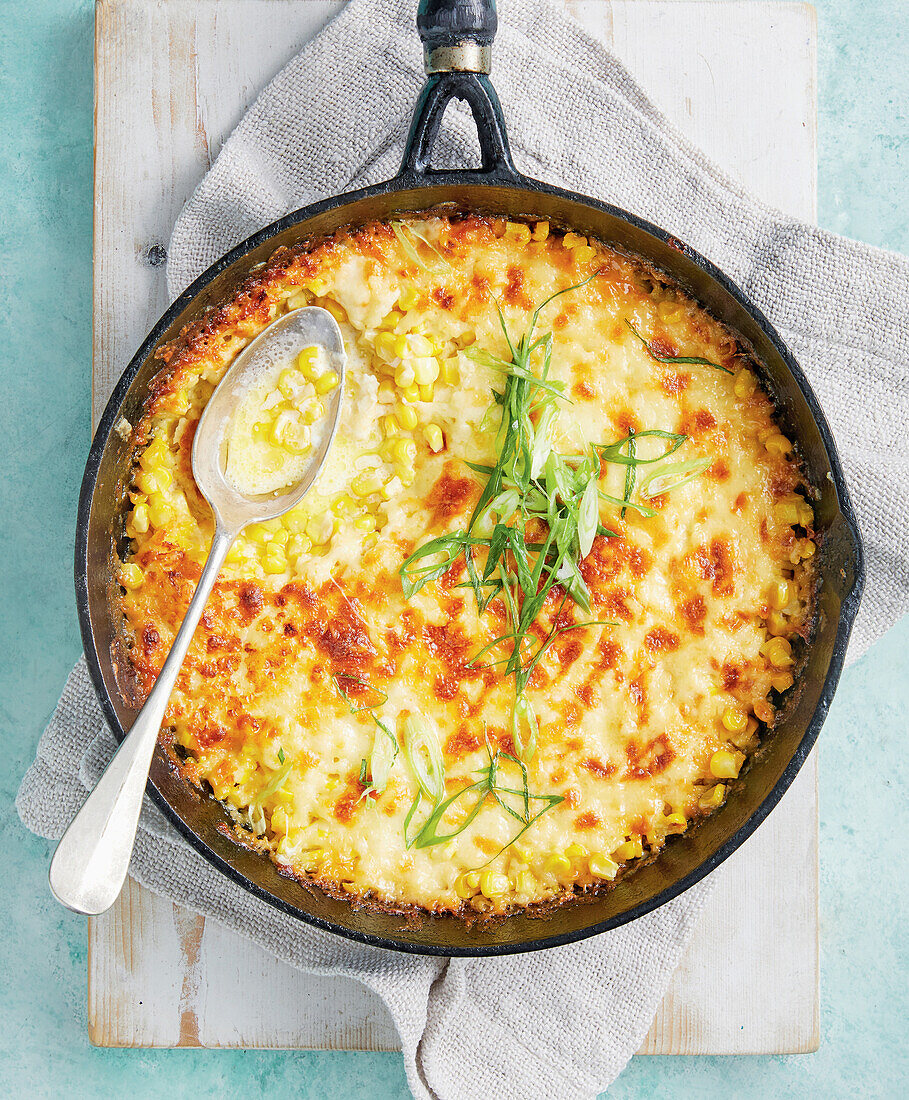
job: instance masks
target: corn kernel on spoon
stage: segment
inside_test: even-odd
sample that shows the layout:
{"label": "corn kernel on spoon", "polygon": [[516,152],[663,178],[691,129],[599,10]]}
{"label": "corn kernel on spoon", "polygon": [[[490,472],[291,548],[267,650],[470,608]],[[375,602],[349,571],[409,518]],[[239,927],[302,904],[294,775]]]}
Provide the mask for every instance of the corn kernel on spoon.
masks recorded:
{"label": "corn kernel on spoon", "polygon": [[[241,352],[212,394],[197,427],[192,450],[192,466],[195,483],[212,508],[215,527],[211,547],[193,597],[157,680],[132,726],[96,786],[64,834],[54,854],[49,873],[50,890],[65,907],[86,915],[98,915],[114,903],[126,878],[151,761],[164,713],[196,628],[226,555],[240,532],[250,524],[276,518],[297,504],[312,486],[330,453],[342,409],[346,360],[342,336],[333,315],[318,307],[303,307],[276,320]],[[317,395],[327,397],[329,405],[311,425],[273,399],[274,392],[296,401],[295,391],[318,411]],[[256,471],[256,453],[279,454],[288,452],[292,480],[280,484],[281,466]],[[238,422],[250,420],[248,405],[273,420],[256,423],[244,439],[238,439]],[[280,369],[299,351],[305,372]],[[316,359],[323,359],[327,369],[317,374]],[[279,388],[272,387],[272,376],[281,372]],[[270,444],[264,441],[258,427],[270,432]]]}

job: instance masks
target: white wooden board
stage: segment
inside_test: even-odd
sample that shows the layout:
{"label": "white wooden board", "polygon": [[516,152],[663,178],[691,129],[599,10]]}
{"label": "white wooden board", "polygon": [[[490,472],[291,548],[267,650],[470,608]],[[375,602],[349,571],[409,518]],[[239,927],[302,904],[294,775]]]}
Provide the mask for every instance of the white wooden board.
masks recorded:
{"label": "white wooden board", "polygon": [[[94,345],[94,413],[96,420],[115,381],[147,330],[167,306],[161,252],[179,210],[260,87],[343,5],[335,0],[99,0],[97,11]],[[390,1019],[378,999],[351,981],[303,976],[230,933],[129,883],[113,910],[89,923],[89,1033],[93,1043],[112,1046],[179,1046],[393,1050],[398,1044]],[[678,128],[761,198],[807,220],[815,218],[815,29],[813,8],[803,4],[674,0],[564,0],[589,30],[611,45]],[[814,754],[792,788],[756,835],[718,871],[716,890],[642,1048],[642,1053],[783,1053],[816,1050],[818,1039],[817,790]]]}

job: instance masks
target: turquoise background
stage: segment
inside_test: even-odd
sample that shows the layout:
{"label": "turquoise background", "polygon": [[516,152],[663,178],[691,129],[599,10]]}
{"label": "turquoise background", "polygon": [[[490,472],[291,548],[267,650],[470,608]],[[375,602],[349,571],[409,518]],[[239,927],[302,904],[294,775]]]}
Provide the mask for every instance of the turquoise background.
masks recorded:
{"label": "turquoise background", "polygon": [[[0,729],[4,760],[0,813],[5,888],[0,896],[0,1013],[0,1093],[76,1096],[239,1095],[368,1096],[383,1100],[408,1096],[400,1056],[341,1053],[284,1053],[96,1050],[86,1040],[86,924],[51,901],[44,879],[51,845],[23,831],[11,803],[80,645],[73,603],[71,549],[76,497],[89,442],[91,335],[92,106],[93,7],[87,0],[1,0],[0,5],[0,222],[0,334],[2,477],[0,484],[0,637],[8,640],[0,666]],[[609,1091],[610,1097],[896,1097],[906,1089],[905,900],[893,869],[904,856],[907,714],[909,710],[909,618],[846,674],[821,739],[822,1043],[817,1054],[788,1057],[635,1058]],[[820,223],[857,239],[909,253],[909,6],[902,0],[819,0],[820,70]]]}

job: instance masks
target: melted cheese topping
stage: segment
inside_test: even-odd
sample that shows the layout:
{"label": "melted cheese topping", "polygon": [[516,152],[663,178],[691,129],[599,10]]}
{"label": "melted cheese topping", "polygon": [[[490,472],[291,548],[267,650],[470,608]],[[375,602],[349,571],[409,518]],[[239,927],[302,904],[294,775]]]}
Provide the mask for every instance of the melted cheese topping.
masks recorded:
{"label": "melted cheese topping", "polygon": [[[143,421],[127,531],[134,547],[120,577],[139,691],[150,689],[184,613],[211,539],[211,517],[191,478],[190,453],[194,428],[212,388],[236,354],[280,312],[314,302],[331,310],[341,325],[348,355],[345,410],[330,459],[308,497],[282,519],[247,529],[221,571],[164,721],[192,781],[206,784],[285,869],[377,906],[492,913],[556,899],[614,879],[621,868],[660,849],[667,837],[718,806],[792,680],[792,639],[806,634],[813,519],[793,453],[737,339],[644,264],[572,234],[550,235],[548,226],[432,217],[400,227],[376,224],[294,252],[283,250],[234,299],[166,351],[167,365]],[[525,691],[541,723],[536,752],[526,767],[529,793],[559,797],[515,840],[522,824],[490,796],[460,832],[477,796],[458,798],[438,831],[453,834],[445,843],[408,847],[404,826],[419,786],[405,752],[398,752],[382,791],[369,793],[367,764],[384,725],[401,744],[406,717],[422,716],[439,740],[446,798],[478,781],[493,752],[515,753],[509,732],[515,684],[491,658],[471,660],[504,630],[505,608],[497,599],[480,615],[460,562],[407,601],[398,570],[429,538],[464,528],[484,482],[466,463],[493,461],[498,414],[491,395],[503,380],[471,347],[509,358],[495,302],[512,334],[524,333],[536,304],[597,272],[596,278],[545,307],[538,331],[553,333],[552,376],[567,386],[551,439],[563,454],[653,428],[688,436],[673,460],[703,460],[701,475],[651,501],[651,518],[603,502],[600,519],[615,537],[598,536],[580,569],[593,597],[589,615],[553,589],[534,628],[540,641],[553,629],[597,620],[552,637]],[[605,462],[600,489],[621,499],[627,467]],[[521,791],[519,767],[501,755],[499,786]],[[411,818],[410,839],[432,809],[424,798]],[[725,368],[671,362],[672,357],[700,357]]]}

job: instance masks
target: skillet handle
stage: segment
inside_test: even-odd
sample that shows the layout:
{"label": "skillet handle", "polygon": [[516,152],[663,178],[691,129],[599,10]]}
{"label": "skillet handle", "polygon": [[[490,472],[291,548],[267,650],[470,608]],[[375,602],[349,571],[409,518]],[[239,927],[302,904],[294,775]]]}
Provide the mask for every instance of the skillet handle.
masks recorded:
{"label": "skillet handle", "polygon": [[417,102],[402,161],[401,176],[412,177],[417,185],[427,176],[444,177],[450,173],[430,168],[431,156],[446,108],[453,98],[468,103],[476,123],[481,154],[481,173],[516,178],[520,175],[513,165],[500,102],[488,76],[491,65],[491,45],[498,25],[494,0],[420,0],[417,16],[417,26],[424,45],[424,65],[428,79]]}

